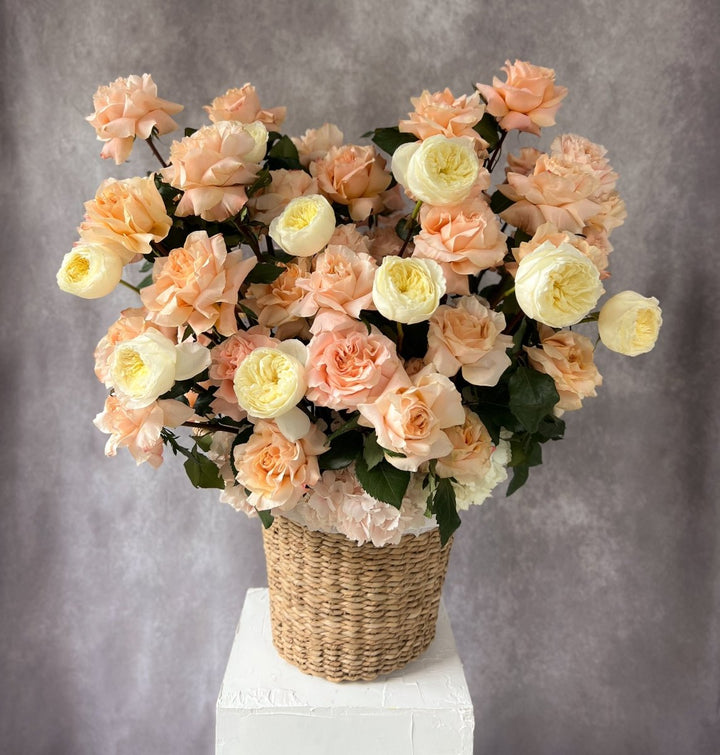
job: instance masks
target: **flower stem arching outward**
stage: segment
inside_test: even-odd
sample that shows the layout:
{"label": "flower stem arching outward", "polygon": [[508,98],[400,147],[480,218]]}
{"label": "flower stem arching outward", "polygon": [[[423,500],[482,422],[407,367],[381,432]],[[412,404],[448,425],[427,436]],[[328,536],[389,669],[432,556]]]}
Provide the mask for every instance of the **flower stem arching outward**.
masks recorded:
{"label": "flower stem arching outward", "polygon": [[129,289],[132,290],[138,294],[140,294],[140,289],[126,281],[122,279],[118,282],[123,285]]}
{"label": "flower stem arching outward", "polygon": [[488,172],[492,172],[498,161],[502,150],[503,143],[506,137],[507,137],[508,131],[503,131],[503,132],[489,160],[487,167]]}
{"label": "flower stem arching outward", "polygon": [[420,199],[416,203],[412,213],[410,216],[409,222],[406,228],[406,237],[398,255],[398,256],[402,257],[408,245],[410,238],[410,231],[419,213],[421,207],[423,203]]}
{"label": "flower stem arching outward", "polygon": [[164,160],[157,149],[152,139],[152,136],[149,136],[145,141],[147,142],[151,150],[162,166],[164,168],[168,167],[168,164]]}

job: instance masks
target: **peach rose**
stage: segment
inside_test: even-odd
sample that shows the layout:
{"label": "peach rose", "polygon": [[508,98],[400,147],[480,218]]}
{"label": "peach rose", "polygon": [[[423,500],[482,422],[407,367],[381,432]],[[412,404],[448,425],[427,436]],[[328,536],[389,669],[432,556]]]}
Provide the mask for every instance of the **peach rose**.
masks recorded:
{"label": "peach rose", "polygon": [[360,233],[354,223],[337,225],[327,245],[338,245],[346,247],[357,253],[370,253],[370,241],[368,236]]}
{"label": "peach rose", "polygon": [[136,137],[147,139],[155,128],[160,135],[168,133],[178,128],[178,125],[170,116],[183,110],[183,106],[158,98],[156,85],[148,73],[141,76],[134,75],[117,79],[109,85],[99,87],[93,97],[94,113],[86,118],[96,131],[98,139],[106,143],[101,152],[103,158],[113,158],[116,164],[121,164],[127,160]]}
{"label": "peach rose", "polygon": [[253,433],[247,443],[237,445],[233,452],[238,482],[250,491],[247,502],[259,510],[280,509],[289,511],[298,503],[305,491],[314,486],[320,478],[317,456],[327,450],[325,446],[326,437],[316,425],[312,426],[309,433],[302,438],[293,442],[289,441],[274,422],[269,420],[258,420],[255,425]]}
{"label": "peach rose", "polygon": [[341,147],[331,147],[324,157],[310,163],[310,172],[317,179],[320,192],[332,201],[348,206],[351,218],[356,221],[365,220],[371,213],[383,211],[384,205],[381,194],[386,190],[392,179],[390,172],[386,170],[386,162],[372,146],[363,146],[348,145]]}
{"label": "peach rose", "polygon": [[104,410],[96,416],[94,423],[101,431],[110,434],[104,450],[107,456],[115,456],[119,447],[127,447],[138,465],[146,461],[156,468],[162,463],[163,444],[161,438],[163,426],[176,427],[189,420],[193,413],[192,409],[179,401],[173,400],[156,401],[143,408],[137,409],[128,409],[116,395],[109,395],[106,400]]}
{"label": "peach rose", "polygon": [[403,240],[397,235],[394,226],[389,226],[376,227],[367,235],[370,247],[369,252],[377,262],[381,262],[385,256],[398,254],[403,245]]}
{"label": "peach rose", "polygon": [[396,353],[396,345],[373,325],[369,334],[365,324],[347,317],[332,330],[315,334],[308,345],[308,368],[306,374],[308,386],[306,397],[315,404],[336,409],[355,410],[359,404],[372,402],[391,385],[411,385]]}
{"label": "peach rose", "polygon": [[152,252],[151,242],[159,242],[167,236],[172,224],[171,218],[167,215],[164,203],[151,175],[145,178],[136,177],[123,180],[107,179],[101,183],[94,198],[85,203],[85,218],[79,229],[81,237],[85,241],[107,246],[121,255],[124,263],[130,263],[138,254],[148,254]]}
{"label": "peach rose", "polygon": [[461,275],[471,275],[501,264],[506,252],[506,236],[502,233],[496,216],[482,197],[476,197],[461,204],[439,207],[423,206],[420,213],[421,232],[415,236],[413,257],[431,258],[438,262],[448,264],[455,273]]}
{"label": "peach rose", "polygon": [[276,129],[284,122],[286,115],[286,107],[277,107],[269,109],[262,109],[254,85],[247,83],[240,88],[229,89],[224,95],[215,98],[210,106],[204,106],[204,110],[208,113],[209,119],[214,123],[226,121],[235,121],[249,124],[258,121],[264,124],[271,130]]}
{"label": "peach rose", "polygon": [[461,368],[463,377],[469,384],[494,387],[511,362],[505,351],[514,344],[511,336],[501,334],[506,325],[504,315],[489,308],[482,300],[475,296],[467,296],[457,299],[456,306],[440,305],[430,319],[426,361],[433,364],[439,373],[452,378]]}
{"label": "peach rose", "polygon": [[586,225],[586,221],[600,212],[601,206],[596,198],[600,183],[593,169],[588,165],[583,165],[563,156],[550,156],[543,154],[538,159],[530,175],[507,172],[507,183],[499,186],[499,190],[515,203],[499,214],[501,218],[510,224],[530,234],[534,234],[538,227],[546,222],[551,222],[559,229],[578,233]]}
{"label": "peach rose", "polygon": [[399,132],[411,133],[423,140],[437,134],[450,138],[457,137],[467,137],[475,141],[480,149],[485,149],[488,145],[473,128],[482,119],[485,109],[477,92],[469,96],[463,95],[457,99],[447,87],[444,91],[439,91],[431,94],[428,90],[424,90],[420,97],[410,98],[415,110],[409,114],[409,120],[399,121]]}
{"label": "peach rose", "polygon": [[598,195],[606,194],[614,189],[618,176],[613,170],[609,162],[606,158],[607,150],[601,145],[596,144],[584,137],[573,134],[564,134],[555,138],[551,145],[551,155],[564,157],[573,162],[587,166],[591,169],[598,181],[599,186]]}
{"label": "peach rose", "polygon": [[302,137],[293,137],[292,140],[298,151],[300,163],[306,168],[314,161],[324,158],[332,147],[341,147],[343,140],[343,133],[335,124],[326,123],[318,129],[308,129]]}
{"label": "peach rose", "polygon": [[356,253],[347,247],[331,245],[315,257],[313,271],[308,278],[297,280],[297,286],[308,293],[299,305],[299,314],[304,317],[312,316],[322,310],[332,310],[349,314],[351,317],[358,318],[361,310],[372,308],[372,291],[374,275],[377,265],[373,258],[364,253]]}
{"label": "peach rose", "polygon": [[403,456],[391,456],[386,454],[386,461],[400,469],[417,471],[422,463],[448,455],[453,447],[445,429],[463,423],[465,418],[461,397],[450,379],[434,371],[431,366],[414,375],[412,384],[388,389],[372,403],[359,404],[358,408],[361,414],[360,424],[375,429],[380,447]]}
{"label": "peach rose", "polygon": [[254,196],[249,200],[248,205],[253,212],[253,218],[268,226],[272,220],[280,215],[290,201],[300,196],[318,194],[317,182],[303,170],[280,170],[270,171],[271,183],[259,194]]}
{"label": "peach rose", "polygon": [[204,127],[179,141],[173,142],[170,153],[170,166],[160,171],[164,180],[184,193],[175,211],[176,216],[198,215],[207,220],[223,221],[237,214],[247,203],[246,186],[254,181],[259,167],[258,163],[264,157],[267,132],[262,124],[245,124],[234,121],[222,121],[216,124]]}
{"label": "peach rose", "polygon": [[439,477],[453,477],[461,483],[484,477],[490,469],[491,457],[494,451],[495,447],[487,430],[477,414],[465,408],[465,419],[463,424],[449,428],[446,432],[453,445],[452,451],[446,456],[438,460],[436,470]]}
{"label": "peach rose", "polygon": [[533,368],[552,377],[555,383],[560,399],[555,408],[556,415],[568,410],[576,410],[582,408],[582,399],[596,396],[596,387],[602,384],[602,379],[593,360],[594,347],[590,339],[573,331],[565,330],[555,332],[551,329],[543,326],[540,330],[541,342],[542,347],[524,347]]}
{"label": "peach rose", "polygon": [[603,233],[607,236],[614,229],[622,225],[627,217],[625,202],[622,200],[617,191],[612,191],[599,197],[600,207],[600,211],[595,215],[587,220],[587,225],[596,232]]}
{"label": "peach rose", "polygon": [[487,102],[487,111],[498,119],[499,125],[506,131],[515,129],[539,135],[540,128],[554,125],[557,111],[568,90],[555,84],[555,73],[553,69],[537,66],[527,62],[516,60],[512,66],[508,59],[502,70],[506,73],[507,79],[504,83],[497,77],[493,77],[493,85],[475,84]]}
{"label": "peach rose", "polygon": [[309,278],[309,260],[299,258],[297,262],[285,264],[285,271],[274,281],[268,284],[250,284],[247,289],[245,303],[258,317],[260,325],[272,328],[292,323],[301,319],[301,303],[306,295],[306,291],[302,286]]}
{"label": "peach rose", "polygon": [[229,336],[237,330],[234,308],[237,302],[239,288],[256,263],[256,258],[243,259],[241,250],[228,253],[222,233],[209,238],[206,231],[195,231],[187,236],[184,246],[171,251],[167,257],[156,258],[153,268],[153,284],[141,290],[141,299],[149,313],[148,318],[160,326],[180,326],[187,323],[196,333],[202,333],[214,327],[223,335]]}
{"label": "peach rose", "polygon": [[520,149],[519,154],[509,154],[507,157],[507,166],[505,170],[506,175],[511,172],[526,176],[531,174],[538,159],[544,153],[537,149],[530,147],[525,147]]}

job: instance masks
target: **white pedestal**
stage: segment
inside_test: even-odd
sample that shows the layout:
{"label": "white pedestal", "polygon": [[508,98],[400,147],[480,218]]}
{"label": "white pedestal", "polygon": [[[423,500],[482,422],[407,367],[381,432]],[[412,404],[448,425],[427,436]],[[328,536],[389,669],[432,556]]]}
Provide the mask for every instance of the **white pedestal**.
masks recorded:
{"label": "white pedestal", "polygon": [[406,755],[471,755],[474,723],[473,708],[446,611],[441,603],[435,640],[420,658],[398,671],[369,682],[332,683],[303,673],[279,657],[272,644],[267,589],[249,589],[217,702],[216,735],[216,755]]}

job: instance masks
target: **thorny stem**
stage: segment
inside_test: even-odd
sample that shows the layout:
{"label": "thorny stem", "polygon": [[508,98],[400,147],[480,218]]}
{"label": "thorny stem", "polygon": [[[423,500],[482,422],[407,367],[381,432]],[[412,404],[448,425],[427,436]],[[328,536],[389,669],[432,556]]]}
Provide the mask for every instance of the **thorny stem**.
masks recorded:
{"label": "thorny stem", "polygon": [[398,256],[403,257],[405,251],[409,243],[411,235],[411,230],[414,223],[419,213],[421,207],[423,203],[420,199],[416,204],[410,217],[409,223],[406,227],[406,237],[403,244],[401,248]]}
{"label": "thorny stem", "polygon": [[157,149],[152,139],[152,135],[145,140],[148,144],[153,153],[160,163],[163,168],[167,168],[168,164],[166,163]]}

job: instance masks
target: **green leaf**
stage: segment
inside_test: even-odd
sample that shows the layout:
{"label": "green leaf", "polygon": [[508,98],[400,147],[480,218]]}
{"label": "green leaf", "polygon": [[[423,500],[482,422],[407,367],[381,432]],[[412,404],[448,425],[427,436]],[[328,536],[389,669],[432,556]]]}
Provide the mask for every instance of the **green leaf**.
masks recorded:
{"label": "green leaf", "polygon": [[153,280],[153,277],[151,273],[150,275],[148,275],[144,278],[137,284],[137,288],[140,289],[144,288],[152,284]]}
{"label": "green leaf", "polygon": [[267,510],[256,510],[259,518],[262,523],[264,528],[267,529],[271,526],[274,520],[274,516],[272,515],[271,511]]}
{"label": "green leaf", "polygon": [[356,475],[362,486],[369,495],[394,507],[400,509],[402,501],[410,481],[411,473],[406,471],[400,470],[390,464],[386,460],[382,460],[370,470],[362,454],[356,459],[355,469]]}
{"label": "green leaf", "polygon": [[318,458],[318,463],[321,471],[329,469],[334,470],[345,468],[355,461],[357,457],[361,452],[363,445],[363,437],[360,432],[350,431],[336,438],[328,450],[321,454]]}
{"label": "green leaf", "polygon": [[184,464],[184,467],[191,482],[196,488],[211,488],[224,489],[225,485],[219,473],[218,467],[208,458],[197,451],[192,451],[190,456]]}
{"label": "green leaf", "polygon": [[438,480],[433,499],[433,507],[440,531],[441,545],[445,546],[454,532],[457,530],[461,523],[456,507],[456,497],[454,488],[452,482],[447,478],[440,478]]}
{"label": "green leaf", "polygon": [[186,127],[184,130],[184,136],[187,137],[191,136],[198,130],[190,127]]}
{"label": "green leaf", "polygon": [[482,118],[473,128],[488,144],[489,149],[493,149],[499,140],[500,134],[497,121],[493,116],[488,113],[485,113]]}
{"label": "green leaf", "polygon": [[272,177],[268,169],[262,169],[257,174],[254,182],[246,188],[246,193],[249,198],[255,195],[256,193],[270,185],[272,181]]}
{"label": "green leaf", "polygon": [[145,258],[145,260],[140,268],[140,273],[145,273],[153,269],[154,263],[154,258],[150,259]]}
{"label": "green leaf", "polygon": [[372,134],[372,140],[378,148],[390,155],[393,155],[397,148],[403,144],[418,141],[415,135],[408,133],[401,133],[398,127],[388,127],[384,128],[376,128]]}
{"label": "green leaf", "polygon": [[366,464],[367,464],[368,470],[372,470],[384,457],[384,452],[381,446],[379,445],[376,433],[373,432],[366,436],[363,451],[363,457]]}
{"label": "green leaf", "polygon": [[249,424],[238,432],[231,445],[229,452],[229,461],[234,475],[237,476],[238,471],[235,464],[234,451],[237,446],[245,443],[249,440],[254,430],[253,424]]}
{"label": "green leaf", "polygon": [[514,416],[519,420],[528,431],[532,433],[536,432],[543,418],[550,413],[559,400],[559,396],[552,377],[528,367],[519,366],[510,378],[508,384],[510,394],[509,407]]}
{"label": "green leaf", "polygon": [[513,356],[518,354],[521,351],[524,337],[528,327],[528,320],[524,317],[523,317],[517,330],[513,335],[513,346],[511,352],[510,352]]}
{"label": "green leaf", "polygon": [[217,386],[213,386],[209,388],[200,388],[196,386],[194,391],[199,394],[193,407],[196,414],[204,416],[210,412],[211,405],[215,398],[215,394],[217,390]]}
{"label": "green leaf", "polygon": [[239,306],[250,322],[252,324],[258,324],[258,315],[251,309],[242,303],[240,303]]}
{"label": "green leaf", "polygon": [[245,279],[246,283],[255,283],[266,284],[271,283],[277,279],[287,268],[270,263],[260,262],[255,265]]}
{"label": "green leaf", "polygon": [[520,435],[515,435],[510,441],[512,456],[509,466],[513,467],[526,466],[530,467],[542,464],[542,448],[537,436],[525,433]]}
{"label": "green leaf", "polygon": [[197,435],[193,436],[194,439],[197,445],[205,452],[209,451],[213,440],[213,433],[208,433],[204,435]]}
{"label": "green leaf", "polygon": [[529,467],[526,465],[522,465],[514,468],[513,478],[508,486],[506,494],[507,498],[515,492],[524,485],[528,478],[529,474]]}
{"label": "green leaf", "polygon": [[289,136],[281,136],[271,147],[268,153],[267,166],[270,170],[284,169],[293,170],[304,170],[300,162],[297,149]]}
{"label": "green leaf", "polygon": [[566,427],[565,421],[553,415],[548,415],[542,419],[539,425],[537,433],[542,442],[548,440],[556,440],[561,439],[564,435]]}
{"label": "green leaf", "polygon": [[328,436],[326,444],[330,444],[338,437],[356,428],[360,418],[359,412],[353,415],[347,422]]}
{"label": "green leaf", "polygon": [[520,243],[529,241],[532,237],[531,235],[520,229],[517,229],[513,237],[515,242],[515,245],[519,245]]}
{"label": "green leaf", "polygon": [[494,213],[498,214],[511,206],[514,202],[507,197],[498,190],[496,190],[493,194],[490,201],[490,207]]}

